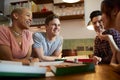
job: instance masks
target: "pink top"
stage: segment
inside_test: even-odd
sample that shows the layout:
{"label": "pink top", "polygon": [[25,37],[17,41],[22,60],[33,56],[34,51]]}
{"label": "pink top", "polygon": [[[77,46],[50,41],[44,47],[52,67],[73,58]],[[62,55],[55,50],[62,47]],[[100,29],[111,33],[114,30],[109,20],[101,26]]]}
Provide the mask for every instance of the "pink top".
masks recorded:
{"label": "pink top", "polygon": [[5,45],[10,47],[12,52],[13,58],[24,58],[27,54],[30,47],[31,45],[32,47],[33,41],[32,36],[32,32],[31,32],[28,30],[24,30],[22,33],[22,45],[21,43],[22,47],[22,50],[17,43],[15,38],[8,27],[4,26],[5,27],[1,26],[0,27],[0,44]]}

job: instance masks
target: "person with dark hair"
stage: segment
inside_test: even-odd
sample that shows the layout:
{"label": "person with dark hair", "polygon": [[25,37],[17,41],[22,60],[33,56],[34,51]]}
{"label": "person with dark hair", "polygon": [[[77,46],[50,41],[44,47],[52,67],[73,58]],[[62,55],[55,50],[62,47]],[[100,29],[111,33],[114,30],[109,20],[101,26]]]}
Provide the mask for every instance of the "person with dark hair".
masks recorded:
{"label": "person with dark hair", "polygon": [[[102,23],[102,15],[101,11],[97,10],[93,11],[92,11],[90,15],[90,19],[93,25],[94,29],[96,33],[102,33],[104,30]],[[104,61],[103,60],[102,58],[103,58],[100,53],[102,52],[102,49],[98,48],[102,45],[100,44],[104,42],[100,42],[102,41],[97,37],[99,36],[96,36],[94,42],[94,51],[93,55],[90,56],[93,58],[95,64],[99,64],[98,63],[102,61],[100,60]]]}
{"label": "person with dark hair", "polygon": [[31,32],[28,30],[30,26],[32,19],[32,14],[31,10],[27,9],[28,8],[24,8],[20,7],[22,8],[17,8],[12,11],[11,15],[12,21],[12,25],[8,27],[9,26],[0,26],[0,60],[18,61],[23,63],[24,64],[28,64],[30,63],[30,59],[33,41],[32,36],[32,32]]}
{"label": "person with dark hair", "polygon": [[[95,64],[101,63],[105,63],[109,61],[108,59],[105,60],[106,57],[109,57],[107,56],[105,56],[105,57],[101,55],[104,55],[103,52],[104,51],[101,46],[101,44],[106,44],[102,42],[98,37],[99,36],[96,36],[94,42],[94,52],[92,56],[91,56],[93,59]],[[96,33],[101,33],[105,30],[104,29],[102,21],[102,15],[101,11],[97,10],[96,10],[92,12],[91,11],[90,18],[90,19],[93,25],[94,29]]]}
{"label": "person with dark hair", "polygon": [[93,17],[97,16],[101,16],[102,14],[100,10],[96,10],[92,12],[91,11],[90,18],[92,21]]}
{"label": "person with dark hair", "polygon": [[[112,27],[117,30],[118,30],[119,33],[115,36],[118,37],[115,39],[118,39],[118,42],[116,42],[114,38],[115,38],[114,36],[110,34],[111,35],[105,34],[99,34],[99,38],[102,40],[106,40],[109,41],[111,49],[112,49],[113,54],[111,62],[111,66],[112,64],[113,66],[116,70],[116,71],[120,72],[120,21],[119,23],[120,19],[120,0],[103,0],[101,4],[102,15],[103,19],[104,25],[108,26],[112,25],[110,26]],[[108,23],[109,21],[109,25]]]}
{"label": "person with dark hair", "polygon": [[33,38],[34,42],[33,47],[34,53],[38,55],[37,56],[40,60],[41,61],[53,61],[53,60],[61,58],[62,52],[62,48],[63,40],[61,36],[59,35],[61,26],[60,23],[59,17],[57,15],[53,14],[51,15],[50,15],[46,18],[45,23],[46,28],[46,32],[38,32],[34,33]]}
{"label": "person with dark hair", "polygon": [[102,22],[102,16],[100,15],[102,15],[101,11],[97,10],[93,11],[90,15],[90,19],[93,25],[95,31],[98,32],[102,32],[100,31],[105,29],[104,28]]}
{"label": "person with dark hair", "polygon": [[[111,49],[110,46],[109,42],[105,40],[102,40],[98,37],[100,36],[97,35],[95,39],[94,50],[94,58],[93,56],[94,61],[104,64],[109,64],[111,62],[112,54],[113,54]],[[120,46],[119,41],[120,43],[119,39],[120,41],[120,36],[118,32],[119,31],[114,30],[116,29],[110,28],[113,26],[107,27],[110,25],[105,26],[107,25],[103,25],[106,24],[102,22],[103,18],[102,20],[102,16],[101,12],[97,11],[93,11],[90,15],[91,20],[94,26],[94,28],[97,33],[97,34],[109,34],[115,37],[114,38],[114,39],[118,46]],[[113,23],[111,24],[110,22],[111,26]]]}

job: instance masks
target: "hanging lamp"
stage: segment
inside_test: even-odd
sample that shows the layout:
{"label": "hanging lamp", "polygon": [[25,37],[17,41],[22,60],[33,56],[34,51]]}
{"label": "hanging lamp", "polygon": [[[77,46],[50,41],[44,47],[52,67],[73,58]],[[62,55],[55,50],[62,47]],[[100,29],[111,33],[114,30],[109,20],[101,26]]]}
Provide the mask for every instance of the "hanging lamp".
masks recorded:
{"label": "hanging lamp", "polygon": [[63,0],[63,2],[70,3],[75,3],[81,1],[79,0]]}
{"label": "hanging lamp", "polygon": [[91,21],[89,21],[87,25],[87,29],[90,30],[94,30],[94,27]]}

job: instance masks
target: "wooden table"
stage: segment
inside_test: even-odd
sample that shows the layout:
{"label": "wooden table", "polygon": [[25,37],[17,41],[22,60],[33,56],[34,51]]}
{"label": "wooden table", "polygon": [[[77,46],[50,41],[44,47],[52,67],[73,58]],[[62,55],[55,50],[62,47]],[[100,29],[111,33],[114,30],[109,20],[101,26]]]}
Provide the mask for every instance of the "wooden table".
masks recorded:
{"label": "wooden table", "polygon": [[120,75],[113,71],[112,67],[109,65],[96,65],[95,72],[89,73],[88,72],[86,73],[75,74],[71,75],[59,76],[50,77],[42,78],[16,78],[18,79],[15,78],[11,80],[119,80],[120,79]]}

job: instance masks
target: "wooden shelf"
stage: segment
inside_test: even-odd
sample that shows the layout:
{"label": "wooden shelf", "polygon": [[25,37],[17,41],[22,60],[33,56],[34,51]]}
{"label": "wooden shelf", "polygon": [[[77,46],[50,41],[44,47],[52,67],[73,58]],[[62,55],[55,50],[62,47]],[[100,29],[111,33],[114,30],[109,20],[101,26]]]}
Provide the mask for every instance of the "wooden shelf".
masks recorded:
{"label": "wooden shelf", "polygon": [[[63,7],[61,6],[69,7],[73,7],[73,5],[77,5],[82,6],[84,5],[84,0],[80,0],[79,2],[75,3],[56,3],[54,4],[53,0],[30,0],[36,3],[37,4],[44,4],[51,3],[55,6]],[[77,15],[72,15],[60,16],[60,20],[66,20],[79,19],[84,19],[84,14],[81,14]],[[49,11],[45,12],[33,12],[33,18],[45,18],[49,15],[54,13],[52,11]],[[38,25],[30,25],[33,27],[39,26],[43,26],[46,24],[42,24]]]}
{"label": "wooden shelf", "polygon": [[78,19],[84,19],[84,14],[79,14],[81,15],[70,15],[64,16],[60,16],[60,20],[65,20]]}
{"label": "wooden shelf", "polygon": [[51,14],[53,14],[53,12],[52,11],[49,11],[45,12],[33,12],[33,18],[44,18]]}
{"label": "wooden shelf", "polygon": [[14,5],[22,3],[28,3],[28,1],[22,1],[18,2],[12,2],[9,4]]}
{"label": "wooden shelf", "polygon": [[45,26],[36,26],[34,27],[30,27],[29,30],[33,32],[46,32],[46,30]]}
{"label": "wooden shelf", "polygon": [[44,4],[49,3],[53,3],[53,0],[30,0],[36,3],[37,4]]}
{"label": "wooden shelf", "polygon": [[46,25],[44,24],[41,24],[37,25],[31,25],[31,27],[42,26]]}
{"label": "wooden shelf", "polygon": [[[57,7],[62,8],[64,5],[65,9],[67,7],[80,6],[84,6],[84,0],[80,0],[79,2],[73,3],[55,3],[54,6],[59,6]],[[77,15],[72,15],[60,16],[61,21],[62,20],[66,20],[77,19],[84,19],[84,14],[78,14],[80,15],[75,14]]]}

